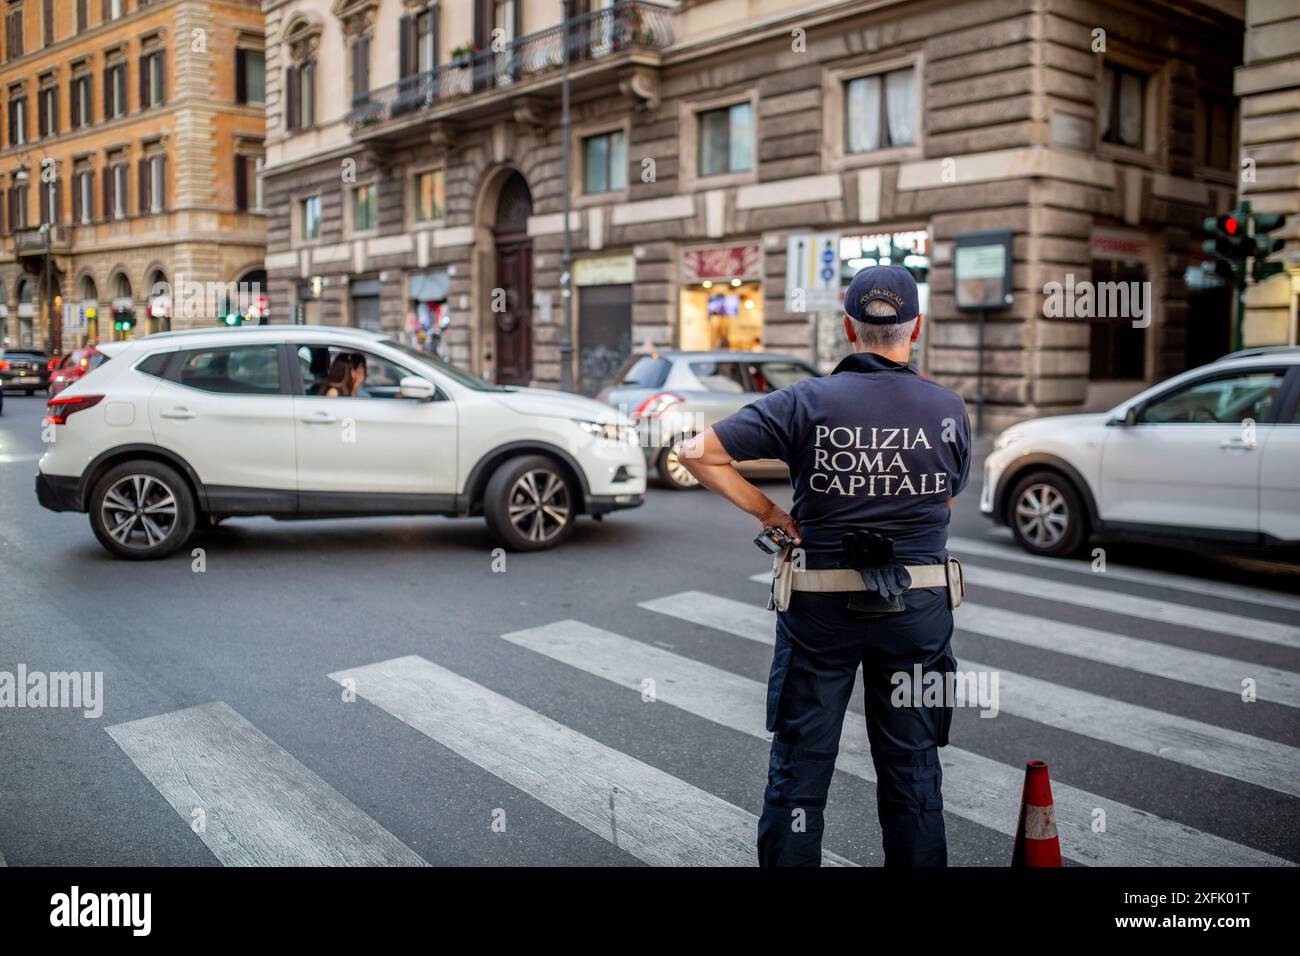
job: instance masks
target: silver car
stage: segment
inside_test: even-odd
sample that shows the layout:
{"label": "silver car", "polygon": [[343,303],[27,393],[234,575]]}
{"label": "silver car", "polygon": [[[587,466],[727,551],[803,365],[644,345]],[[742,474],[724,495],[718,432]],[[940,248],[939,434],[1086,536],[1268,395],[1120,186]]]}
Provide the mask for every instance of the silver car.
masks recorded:
{"label": "silver car", "polygon": [[[673,489],[693,488],[699,484],[679,462],[680,443],[771,391],[820,374],[804,359],[778,353],[721,350],[642,352],[632,354],[611,384],[596,398],[624,410],[637,424],[648,465],[655,468],[660,484]],[[787,472],[783,462],[765,460],[746,463],[741,468],[747,475],[779,477]]]}

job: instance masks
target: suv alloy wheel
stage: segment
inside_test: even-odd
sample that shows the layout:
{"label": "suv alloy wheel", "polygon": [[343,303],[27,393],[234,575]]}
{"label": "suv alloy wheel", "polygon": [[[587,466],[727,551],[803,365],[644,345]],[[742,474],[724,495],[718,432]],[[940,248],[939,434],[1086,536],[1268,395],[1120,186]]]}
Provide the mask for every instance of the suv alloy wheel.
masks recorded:
{"label": "suv alloy wheel", "polygon": [[156,461],[141,460],[122,463],[109,470],[96,484],[89,503],[89,516],[94,534],[103,546],[117,556],[129,559],[146,560],[165,557],[184,545],[195,527],[196,513],[192,495],[184,479],[173,469]]}
{"label": "suv alloy wheel", "polygon": [[483,507],[490,533],[499,544],[513,551],[533,551],[547,549],[561,542],[571,533],[576,515],[576,503],[573,489],[563,470],[551,459],[538,455],[530,455],[508,460],[493,473],[485,489]]}

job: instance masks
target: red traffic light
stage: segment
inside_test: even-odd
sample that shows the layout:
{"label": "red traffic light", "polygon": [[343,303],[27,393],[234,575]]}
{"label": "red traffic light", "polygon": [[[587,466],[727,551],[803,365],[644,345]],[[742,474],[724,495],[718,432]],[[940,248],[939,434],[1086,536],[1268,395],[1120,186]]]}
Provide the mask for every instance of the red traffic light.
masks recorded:
{"label": "red traffic light", "polygon": [[1239,222],[1235,216],[1225,216],[1223,219],[1223,229],[1228,235],[1233,236],[1237,235],[1240,227]]}

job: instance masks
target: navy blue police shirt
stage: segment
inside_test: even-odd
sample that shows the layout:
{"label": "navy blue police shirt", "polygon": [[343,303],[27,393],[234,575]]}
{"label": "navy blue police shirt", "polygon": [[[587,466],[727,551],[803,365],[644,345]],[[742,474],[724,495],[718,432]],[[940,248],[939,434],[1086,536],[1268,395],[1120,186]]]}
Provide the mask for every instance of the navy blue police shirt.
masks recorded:
{"label": "navy blue police shirt", "polygon": [[945,560],[950,498],[960,493],[968,482],[971,453],[970,425],[963,399],[954,391],[919,376],[911,367],[872,353],[854,353],[845,358],[828,377],[807,379],[764,396],[712,427],[733,460],[778,459],[788,464],[794,493],[791,514],[798,524],[809,569],[834,568],[840,560],[842,535],[849,530],[870,530],[895,540],[895,556],[906,563],[939,563]]}

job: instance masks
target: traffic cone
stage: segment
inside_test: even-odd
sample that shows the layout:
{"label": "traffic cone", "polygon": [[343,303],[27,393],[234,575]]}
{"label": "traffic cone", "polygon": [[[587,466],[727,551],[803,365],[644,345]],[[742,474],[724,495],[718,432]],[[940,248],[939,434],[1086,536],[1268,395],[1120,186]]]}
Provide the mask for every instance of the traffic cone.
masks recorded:
{"label": "traffic cone", "polygon": [[1027,764],[1019,817],[1013,851],[1011,867],[1062,867],[1062,862],[1047,764],[1039,760],[1030,760]]}

